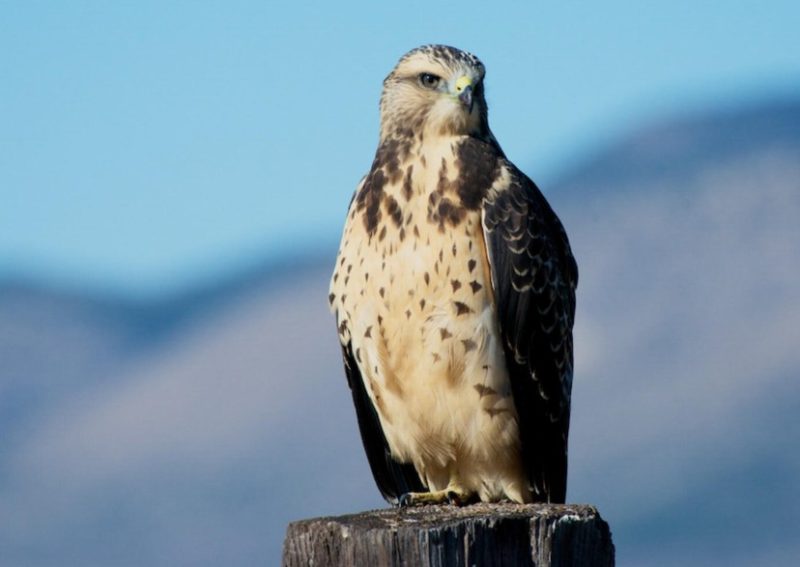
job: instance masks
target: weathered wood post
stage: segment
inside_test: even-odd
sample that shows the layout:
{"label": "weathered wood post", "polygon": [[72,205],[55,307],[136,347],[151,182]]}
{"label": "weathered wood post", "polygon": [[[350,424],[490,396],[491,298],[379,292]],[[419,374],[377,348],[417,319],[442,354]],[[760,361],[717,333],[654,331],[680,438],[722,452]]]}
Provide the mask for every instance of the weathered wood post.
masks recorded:
{"label": "weathered wood post", "polygon": [[504,504],[477,504],[463,507],[447,506],[434,506],[379,510],[357,514],[297,521],[288,526],[283,552],[283,567],[384,566],[447,567],[529,566],[544,567],[586,566],[609,567],[614,566],[614,549],[608,525],[593,506],[538,504],[526,505]]}

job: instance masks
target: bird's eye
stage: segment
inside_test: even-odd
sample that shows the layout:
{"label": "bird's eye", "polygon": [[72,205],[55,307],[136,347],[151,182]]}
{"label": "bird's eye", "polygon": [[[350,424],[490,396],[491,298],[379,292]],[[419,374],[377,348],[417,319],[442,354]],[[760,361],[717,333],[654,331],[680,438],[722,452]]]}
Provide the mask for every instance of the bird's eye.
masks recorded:
{"label": "bird's eye", "polygon": [[429,73],[423,73],[419,75],[419,81],[422,86],[429,89],[433,89],[437,88],[441,80],[441,78],[436,75]]}

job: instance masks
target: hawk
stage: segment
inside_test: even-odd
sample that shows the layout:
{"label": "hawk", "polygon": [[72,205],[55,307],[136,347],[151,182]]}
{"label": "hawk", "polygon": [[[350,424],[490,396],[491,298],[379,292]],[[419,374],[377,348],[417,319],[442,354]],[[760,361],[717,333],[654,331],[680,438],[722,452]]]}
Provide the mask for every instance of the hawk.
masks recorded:
{"label": "hawk", "polygon": [[573,330],[577,269],[564,228],[536,185],[507,159],[490,130],[484,93],[484,66],[475,55],[447,46],[429,44],[406,53],[384,81],[380,104],[380,141],[370,170],[358,186],[351,202],[330,287],[329,303],[336,316],[346,372],[369,465],[381,494],[392,504],[465,503],[473,501],[564,502],[566,493],[567,448],[573,363]]}

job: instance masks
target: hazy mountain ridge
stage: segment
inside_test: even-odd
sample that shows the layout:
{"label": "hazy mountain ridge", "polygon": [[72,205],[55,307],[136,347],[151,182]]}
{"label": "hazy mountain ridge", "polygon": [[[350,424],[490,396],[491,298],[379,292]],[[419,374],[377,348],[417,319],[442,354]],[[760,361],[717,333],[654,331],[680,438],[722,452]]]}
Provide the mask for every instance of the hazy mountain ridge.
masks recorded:
{"label": "hazy mountain ridge", "polygon": [[325,263],[332,263],[329,256],[336,251],[333,246],[328,246],[329,250],[311,252],[299,258],[288,254],[258,262],[220,278],[216,278],[175,291],[148,297],[131,297],[106,290],[97,291],[33,280],[22,276],[7,276],[0,278],[0,321],[16,317],[36,319],[28,310],[46,306],[44,314],[54,314],[67,310],[103,324],[128,328],[133,335],[142,335],[142,340],[156,340],[191,317],[195,313],[207,313],[219,306],[223,307],[237,297],[257,289],[274,288],[289,285],[287,279],[299,277]]}
{"label": "hazy mountain ridge", "polygon": [[[569,500],[595,502],[612,526],[620,565],[788,564],[800,554],[789,527],[800,512],[798,431],[800,353],[796,347],[800,314],[800,137],[800,102],[760,106],[661,123],[611,147],[556,187],[543,188],[567,228],[580,266]],[[230,564],[275,563],[285,523],[291,518],[342,512],[382,505],[361,449],[325,296],[333,254],[294,265],[292,259],[144,306],[72,296],[55,300],[47,294],[15,295],[0,288],[0,353],[28,343],[30,356],[64,360],[59,348],[84,353],[63,388],[81,388],[81,396],[65,394],[34,419],[22,420],[13,445],[0,441],[0,549],[9,564]],[[742,544],[766,508],[774,523],[760,548]],[[20,384],[26,377],[1,371],[0,386]],[[80,371],[104,377],[81,386]],[[40,309],[39,326],[19,323]],[[160,335],[146,330],[163,316]],[[144,335],[152,341],[144,351],[136,340]],[[53,386],[42,370],[41,387]]]}
{"label": "hazy mountain ridge", "polygon": [[311,254],[302,258],[272,258],[244,269],[240,272],[181,291],[150,298],[133,298],[107,291],[99,292],[56,286],[19,277],[6,277],[0,281],[0,360],[4,361],[0,375],[0,424],[10,437],[14,432],[14,423],[64,396],[71,396],[104,380],[112,380],[122,374],[125,367],[148,355],[205,318],[228,308],[252,292],[268,290],[275,291],[297,279],[301,279],[326,261],[329,255]]}
{"label": "hazy mountain ridge", "polygon": [[740,156],[773,151],[800,151],[800,106],[796,99],[781,99],[714,111],[696,112],[655,122],[612,144],[566,173],[557,185],[559,198],[586,198],[586,187],[592,187],[596,193],[612,192],[618,194],[636,190],[640,183],[650,185],[655,178],[675,190],[683,190],[686,181],[713,162],[734,161]]}
{"label": "hazy mountain ridge", "polygon": [[[800,469],[791,411],[800,399],[800,386],[792,379],[800,370],[796,330],[800,324],[800,249],[792,243],[800,242],[800,154],[775,149],[712,164],[684,187],[693,197],[687,200],[678,192],[653,191],[653,183],[624,196],[586,198],[579,221],[569,224],[575,208],[564,211],[583,275],[576,343],[578,350],[572,445],[572,470],[593,470],[584,497],[589,499],[598,485],[606,486],[593,500],[611,515],[612,524],[626,535],[619,540],[637,551],[635,564],[763,564],[739,536],[766,505],[771,510],[779,531],[797,513],[800,496],[795,483],[786,481]],[[685,552],[678,557],[649,557],[648,550],[661,546]],[[572,476],[573,497],[585,489],[582,475]],[[592,440],[613,440],[597,448]]]}

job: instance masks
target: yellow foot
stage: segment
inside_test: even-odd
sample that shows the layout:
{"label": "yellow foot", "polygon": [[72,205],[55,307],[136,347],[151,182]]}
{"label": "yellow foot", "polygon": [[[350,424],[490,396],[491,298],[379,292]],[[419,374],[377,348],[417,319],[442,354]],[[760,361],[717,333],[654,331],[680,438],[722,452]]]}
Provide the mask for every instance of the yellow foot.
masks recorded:
{"label": "yellow foot", "polygon": [[443,490],[428,492],[409,492],[402,495],[399,499],[399,505],[402,507],[443,504],[447,503],[459,506],[470,503],[477,495],[467,491],[459,487],[452,485]]}

